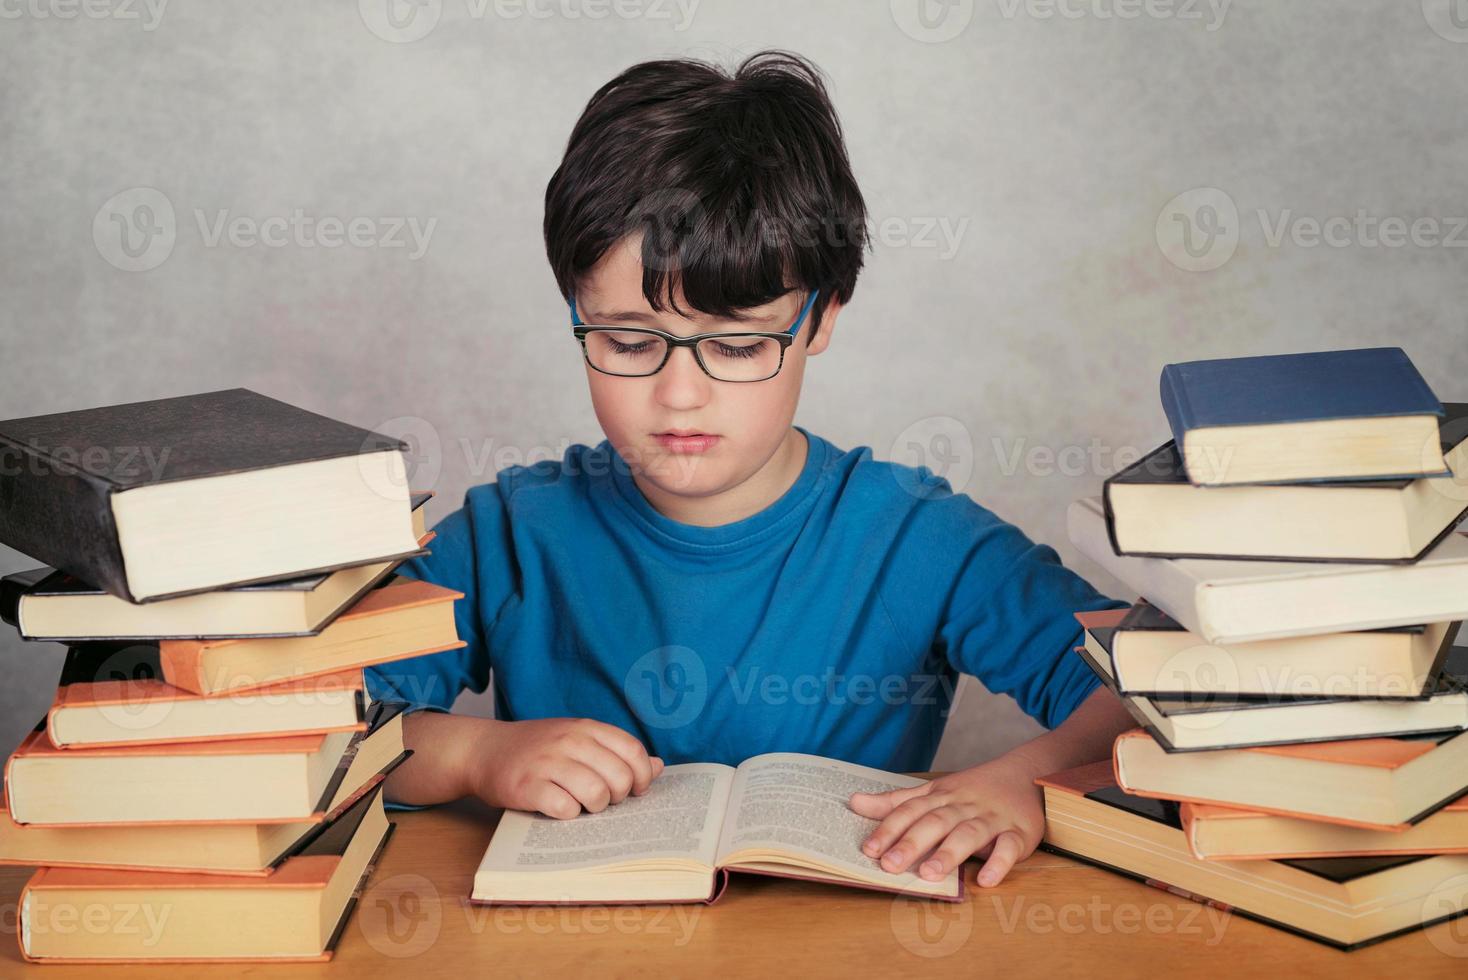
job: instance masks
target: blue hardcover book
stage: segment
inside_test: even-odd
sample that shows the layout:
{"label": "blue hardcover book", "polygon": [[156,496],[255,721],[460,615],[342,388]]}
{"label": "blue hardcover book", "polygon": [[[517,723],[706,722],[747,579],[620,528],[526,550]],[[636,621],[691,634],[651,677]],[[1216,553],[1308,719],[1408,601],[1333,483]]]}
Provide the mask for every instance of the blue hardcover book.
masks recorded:
{"label": "blue hardcover book", "polygon": [[1164,366],[1159,383],[1162,405],[1192,484],[1221,485],[1363,479],[1392,479],[1447,475],[1438,432],[1443,406],[1401,348],[1374,348],[1192,361]]}

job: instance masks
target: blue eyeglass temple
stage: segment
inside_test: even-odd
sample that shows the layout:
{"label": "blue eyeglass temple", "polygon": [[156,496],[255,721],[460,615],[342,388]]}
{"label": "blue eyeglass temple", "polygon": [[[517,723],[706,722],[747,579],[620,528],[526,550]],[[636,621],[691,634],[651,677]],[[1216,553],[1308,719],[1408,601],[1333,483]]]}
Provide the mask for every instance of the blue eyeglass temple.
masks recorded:
{"label": "blue eyeglass temple", "polygon": [[[814,302],[819,294],[819,290],[813,290],[801,309],[797,318],[787,332],[793,336],[796,335],[813,306]],[[568,296],[568,300],[573,326],[583,326],[577,311],[574,296]]]}

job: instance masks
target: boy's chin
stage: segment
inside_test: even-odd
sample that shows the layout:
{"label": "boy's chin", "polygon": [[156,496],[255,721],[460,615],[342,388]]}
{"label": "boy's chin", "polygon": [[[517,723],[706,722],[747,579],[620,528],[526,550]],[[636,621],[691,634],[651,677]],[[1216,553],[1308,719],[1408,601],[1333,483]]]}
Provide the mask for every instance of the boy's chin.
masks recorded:
{"label": "boy's chin", "polygon": [[723,461],[705,454],[661,453],[650,460],[651,466],[644,470],[644,477],[665,492],[685,496],[705,496],[723,490],[728,477]]}

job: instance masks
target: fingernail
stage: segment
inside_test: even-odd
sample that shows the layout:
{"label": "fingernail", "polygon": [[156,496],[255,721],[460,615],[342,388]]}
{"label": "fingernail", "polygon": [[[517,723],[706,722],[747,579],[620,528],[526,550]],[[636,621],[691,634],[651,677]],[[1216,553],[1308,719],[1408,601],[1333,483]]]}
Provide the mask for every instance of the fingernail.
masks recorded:
{"label": "fingernail", "polygon": [[995,873],[989,872],[984,872],[979,875],[977,879],[978,884],[984,887],[990,887],[998,883],[998,877]]}
{"label": "fingernail", "polygon": [[901,849],[892,849],[882,858],[882,863],[889,866],[896,866],[901,863],[905,855]]}
{"label": "fingernail", "polygon": [[862,844],[862,851],[870,855],[877,851],[877,844],[874,838],[869,838]]}
{"label": "fingernail", "polygon": [[922,865],[920,871],[920,875],[925,878],[934,879],[941,877],[942,873],[941,863],[935,860],[930,860]]}

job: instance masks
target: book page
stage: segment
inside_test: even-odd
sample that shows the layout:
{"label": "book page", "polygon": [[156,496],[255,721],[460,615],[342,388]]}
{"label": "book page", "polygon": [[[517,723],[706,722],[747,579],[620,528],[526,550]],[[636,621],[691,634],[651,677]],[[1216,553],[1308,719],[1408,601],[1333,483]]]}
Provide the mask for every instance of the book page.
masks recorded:
{"label": "book page", "polygon": [[878,821],[855,814],[847,803],[853,792],[882,792],[923,783],[922,779],[815,756],[791,753],[774,753],[748,758],[737,771],[717,855],[721,864],[727,855],[748,848],[776,849],[833,864],[894,887],[908,887],[914,881],[929,889],[933,885],[910,873],[890,874],[859,849]]}
{"label": "book page", "polygon": [[628,797],[598,813],[583,813],[569,820],[559,820],[539,814],[506,810],[480,865],[480,871],[561,871],[600,866],[650,857],[671,857],[695,860],[712,868],[719,830],[733,781],[734,768],[717,764],[684,764],[668,766],[652,781],[646,794]]}

